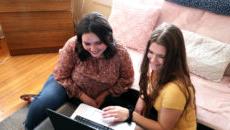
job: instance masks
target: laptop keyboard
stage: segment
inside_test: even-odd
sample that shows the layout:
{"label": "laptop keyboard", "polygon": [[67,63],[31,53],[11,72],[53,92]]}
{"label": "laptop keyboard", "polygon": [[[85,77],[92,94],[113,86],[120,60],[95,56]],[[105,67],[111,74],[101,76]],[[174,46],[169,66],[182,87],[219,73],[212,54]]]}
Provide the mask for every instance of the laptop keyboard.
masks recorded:
{"label": "laptop keyboard", "polygon": [[76,120],[80,123],[84,124],[93,128],[97,130],[113,130],[113,129],[103,125],[95,122],[87,119],[83,117],[79,116],[76,116],[75,119]]}

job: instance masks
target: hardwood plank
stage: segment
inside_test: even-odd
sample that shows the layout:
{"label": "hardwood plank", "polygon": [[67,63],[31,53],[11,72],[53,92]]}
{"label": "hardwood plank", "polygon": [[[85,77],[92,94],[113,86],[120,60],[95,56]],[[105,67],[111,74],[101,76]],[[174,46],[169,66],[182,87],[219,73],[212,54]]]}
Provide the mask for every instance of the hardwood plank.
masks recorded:
{"label": "hardwood plank", "polygon": [[28,93],[38,93],[41,89],[44,83],[53,70],[53,68],[56,63],[58,55],[57,53],[43,54],[30,55],[18,56],[10,56],[10,55],[6,53],[7,49],[6,42],[5,40],[0,40],[1,49],[0,52],[0,107],[0,121],[11,115],[14,112],[18,110],[22,107],[26,105],[26,103],[19,98],[21,94]]}

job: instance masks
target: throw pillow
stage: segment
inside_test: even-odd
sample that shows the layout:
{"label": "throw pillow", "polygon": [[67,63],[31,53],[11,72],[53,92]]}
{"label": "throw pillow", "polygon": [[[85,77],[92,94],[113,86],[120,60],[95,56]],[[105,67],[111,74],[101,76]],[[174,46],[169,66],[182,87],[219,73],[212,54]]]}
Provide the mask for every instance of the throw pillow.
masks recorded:
{"label": "throw pillow", "polygon": [[204,78],[215,81],[219,81],[222,79],[225,72],[229,63],[230,63],[230,44],[225,43],[212,39],[208,37],[204,36],[191,32],[183,30],[184,40],[185,38],[186,49],[188,64],[190,71],[191,72]]}
{"label": "throw pillow", "polygon": [[144,51],[145,47],[150,36],[157,22],[158,17],[160,12],[159,8],[151,5],[145,4],[140,1],[136,0],[113,0],[111,14],[108,19],[113,29],[115,39],[117,40],[119,44],[122,44],[127,47],[130,48],[134,49],[141,52]]}

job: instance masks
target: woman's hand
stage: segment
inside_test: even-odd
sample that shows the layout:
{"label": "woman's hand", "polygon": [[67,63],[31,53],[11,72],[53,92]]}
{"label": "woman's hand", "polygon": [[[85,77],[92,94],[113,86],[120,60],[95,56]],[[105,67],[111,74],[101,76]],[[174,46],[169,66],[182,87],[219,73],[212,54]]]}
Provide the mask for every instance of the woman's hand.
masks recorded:
{"label": "woman's hand", "polygon": [[93,99],[84,93],[80,96],[80,100],[84,103],[94,107],[97,108],[99,107],[94,99]]}
{"label": "woman's hand", "polygon": [[103,111],[102,115],[105,120],[107,119],[105,118],[113,118],[113,122],[115,123],[116,122],[122,122],[126,120],[128,118],[129,114],[129,110],[126,108],[118,106],[109,106],[107,107],[106,107],[102,109]]}
{"label": "woman's hand", "polygon": [[135,111],[140,114],[143,115],[145,106],[145,102],[144,101],[140,96],[137,102],[135,107]]}

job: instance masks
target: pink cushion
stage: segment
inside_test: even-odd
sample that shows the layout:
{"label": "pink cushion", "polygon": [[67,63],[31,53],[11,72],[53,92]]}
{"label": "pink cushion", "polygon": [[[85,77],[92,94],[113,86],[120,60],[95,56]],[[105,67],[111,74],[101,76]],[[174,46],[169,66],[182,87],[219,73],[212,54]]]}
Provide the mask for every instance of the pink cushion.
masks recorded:
{"label": "pink cushion", "polygon": [[156,7],[151,5],[147,5],[146,3],[142,3],[141,1],[129,0],[114,0],[112,5],[112,9],[111,14],[108,19],[113,29],[115,39],[117,40],[119,44],[122,44],[127,47],[130,48],[134,49],[138,51],[144,51],[146,45],[148,40],[150,37],[151,33],[157,22],[158,17],[160,12],[159,8]]}
{"label": "pink cushion", "polygon": [[199,27],[196,32],[213,38],[214,39],[224,42],[229,43],[230,45],[230,35],[229,37],[230,31],[230,16],[226,16],[214,14],[215,13],[206,12],[205,13],[202,18],[201,18]]}
{"label": "pink cushion", "polygon": [[174,24],[179,27],[183,29],[195,32],[199,26],[200,19],[203,17],[204,13],[204,11],[203,10],[186,7],[169,2],[165,1],[164,2],[162,6],[161,14],[159,19],[158,24],[160,24],[163,22],[171,23]]}
{"label": "pink cushion", "polygon": [[[161,14],[159,17],[158,24],[165,22],[174,24],[183,29],[191,31],[211,38],[225,43],[230,44],[230,39],[229,35],[230,31],[230,18],[229,16],[219,15],[202,10],[201,9],[191,8],[183,6],[173,3],[165,1],[162,4]],[[224,75],[229,76],[230,76],[230,65],[229,65],[226,70],[224,74]]]}
{"label": "pink cushion", "polygon": [[163,22],[172,23],[183,29],[198,33],[212,38],[219,41],[227,43],[230,43],[230,39],[229,35],[230,31],[230,16],[218,15],[210,12],[195,8],[191,8],[175,4],[170,2],[164,1],[162,5],[161,14],[159,18],[158,24],[160,24]]}

